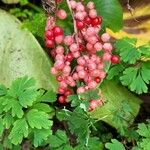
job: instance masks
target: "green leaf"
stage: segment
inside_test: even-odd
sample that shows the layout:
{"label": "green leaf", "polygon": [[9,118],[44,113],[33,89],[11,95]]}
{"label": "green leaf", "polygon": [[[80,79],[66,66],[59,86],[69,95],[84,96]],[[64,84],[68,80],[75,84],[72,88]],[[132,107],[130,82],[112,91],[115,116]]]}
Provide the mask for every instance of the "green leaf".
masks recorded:
{"label": "green leaf", "polygon": [[45,28],[46,22],[46,15],[43,13],[36,13],[33,17],[32,15],[32,19],[26,20],[23,22],[23,28],[28,28],[28,30],[34,34],[34,35],[39,37],[43,39],[44,37]]}
{"label": "green leaf", "polygon": [[20,77],[27,75],[34,78],[36,80],[37,84],[37,89],[43,88],[48,90],[52,90],[56,91],[57,89],[57,82],[54,76],[50,74],[49,70],[51,69],[52,63],[46,54],[32,34],[27,30],[22,28],[21,24],[18,20],[18,19],[2,10],[0,10],[0,57],[0,74],[1,72],[0,79],[0,83],[5,85],[6,87],[10,87],[12,81]]}
{"label": "green leaf", "polygon": [[56,130],[58,131],[54,134],[56,135],[52,135],[49,137],[50,147],[53,148],[57,148],[64,149],[64,146],[69,144],[69,138],[68,140],[67,136],[65,132],[61,130]]}
{"label": "green leaf", "polygon": [[143,45],[138,47],[140,52],[141,52],[142,56],[144,56],[146,58],[150,58],[150,43],[149,43],[145,45]]}
{"label": "green leaf", "polygon": [[122,143],[121,143],[117,140],[116,139],[112,139],[111,142],[113,143],[106,143],[105,146],[107,149],[112,150],[125,150],[125,148]]}
{"label": "green leaf", "polygon": [[49,113],[54,111],[54,108],[50,107],[48,104],[42,103],[38,103],[33,105],[33,109],[37,109],[39,111],[44,111],[45,113]]}
{"label": "green leaf", "polygon": [[7,90],[5,86],[4,85],[0,85],[0,96],[3,96],[7,94]]}
{"label": "green leaf", "polygon": [[[91,112],[90,113],[91,117],[95,119],[101,120],[116,128],[117,129],[121,129],[123,125],[125,127],[126,127],[131,125],[139,111],[141,101],[140,100],[140,99],[127,90],[127,89],[114,81],[110,80],[112,81],[105,80],[101,86],[101,91],[103,96],[104,102],[103,106],[98,107],[98,108]],[[117,113],[112,113],[112,108],[120,114],[124,114],[123,118],[120,118],[120,122],[118,125],[118,122],[114,121],[114,117],[116,114]],[[124,106],[124,102],[128,103],[128,107],[130,107],[130,112],[128,112],[128,109],[123,107]]]}
{"label": "green leaf", "polygon": [[12,143],[15,145],[17,145],[21,143],[23,139],[23,138],[28,136],[28,125],[25,119],[18,119],[20,120],[16,120],[12,129],[9,135],[9,139],[10,138]]}
{"label": "green leaf", "polygon": [[22,117],[24,113],[22,109],[22,107],[17,100],[16,100],[12,98],[7,97],[5,98],[4,99],[4,100],[2,104],[4,106],[3,110],[6,112],[9,112],[7,111],[11,110],[11,113],[13,117],[17,116],[18,118],[22,118]]}
{"label": "green leaf", "polygon": [[50,121],[49,118],[48,114],[44,113],[46,112],[35,110],[37,109],[31,109],[27,114],[27,120],[29,124],[31,127],[32,128],[43,129],[41,128],[48,129],[51,127],[52,123],[51,119]]}
{"label": "green leaf", "polygon": [[119,73],[123,71],[124,70],[124,66],[121,64],[117,65],[116,65],[111,68],[108,72],[107,79],[110,80],[114,78],[116,75],[118,78]]}
{"label": "green leaf", "polygon": [[14,120],[15,119],[11,116],[12,115],[8,113],[7,112],[3,118],[3,124],[7,130],[8,129],[9,129],[12,124],[13,124]]}
{"label": "green leaf", "polygon": [[121,6],[119,2],[117,1],[119,0],[92,0],[95,2],[95,6],[98,13],[100,15],[103,17],[103,26],[104,26],[111,29],[111,30],[115,31],[115,32],[120,30],[123,26],[123,11]]}
{"label": "green leaf", "polygon": [[137,144],[141,147],[142,150],[149,150],[150,148],[150,139],[148,138],[144,139],[142,139],[142,141]]}
{"label": "green leaf", "polygon": [[137,40],[138,39],[123,38],[124,39],[120,39],[116,41],[115,45],[116,51],[119,51],[119,55],[121,56],[122,61],[123,61],[130,64],[135,64],[135,63],[139,58],[140,60],[141,54],[139,50],[138,50],[136,46]]}
{"label": "green leaf", "polygon": [[139,94],[143,93],[147,93],[148,89],[147,85],[145,84],[149,84],[150,78],[150,66],[149,68],[150,62],[144,62],[140,64],[140,67],[130,67],[125,69],[122,76],[120,78],[122,84],[126,86],[128,86],[128,87],[130,90],[135,92]]}
{"label": "green leaf", "polygon": [[33,133],[34,131],[34,138],[33,143],[35,147],[37,147],[41,145],[44,140],[45,142],[52,133],[53,132],[49,129],[34,129]]}
{"label": "green leaf", "polygon": [[144,137],[150,138],[150,123],[149,125],[143,124],[145,123],[142,123],[138,124],[138,130],[137,131],[139,134],[140,135]]}
{"label": "green leaf", "polygon": [[3,121],[1,117],[0,120],[0,139],[2,135],[4,130]]}
{"label": "green leaf", "polygon": [[48,91],[42,95],[40,99],[41,102],[48,102],[52,103],[56,101],[57,100],[57,96],[56,92],[50,91]]}

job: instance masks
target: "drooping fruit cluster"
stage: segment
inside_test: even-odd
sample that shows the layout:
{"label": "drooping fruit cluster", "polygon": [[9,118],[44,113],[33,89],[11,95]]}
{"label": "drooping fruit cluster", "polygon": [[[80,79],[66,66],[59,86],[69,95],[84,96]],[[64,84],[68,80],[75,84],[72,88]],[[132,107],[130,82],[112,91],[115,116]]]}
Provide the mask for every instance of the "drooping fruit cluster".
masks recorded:
{"label": "drooping fruit cluster", "polygon": [[[61,96],[59,98],[59,103],[65,103],[68,95],[72,94],[71,88],[74,87],[77,89],[76,93],[83,93],[91,89],[95,89],[99,84],[106,76],[105,67],[106,62],[111,62],[115,64],[119,62],[119,56],[112,56],[112,52],[113,48],[109,41],[110,37],[108,33],[103,33],[100,37],[99,32],[101,29],[102,18],[96,14],[97,12],[94,7],[94,3],[91,1],[85,6],[83,3],[72,0],[67,4],[72,12],[73,17],[75,25],[74,24],[75,34],[71,35],[64,36],[62,28],[57,26],[52,26],[52,23],[48,23],[47,28],[45,35],[46,39],[46,48],[52,48],[51,53],[55,60],[54,65],[51,70],[51,73],[55,75],[59,84],[58,92]],[[91,100],[89,110],[94,110],[97,106],[102,104],[101,101]],[[65,11],[59,9],[57,16],[61,19],[65,19],[67,16]],[[79,81],[82,86],[78,87],[76,86]],[[48,28],[49,25],[52,28]]]}

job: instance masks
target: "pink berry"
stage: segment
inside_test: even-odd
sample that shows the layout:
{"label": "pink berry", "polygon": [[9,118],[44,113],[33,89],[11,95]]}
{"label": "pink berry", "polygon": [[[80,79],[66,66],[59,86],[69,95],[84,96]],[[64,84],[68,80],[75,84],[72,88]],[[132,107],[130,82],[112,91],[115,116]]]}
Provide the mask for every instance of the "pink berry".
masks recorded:
{"label": "pink berry", "polygon": [[99,42],[97,42],[94,46],[94,47],[96,50],[97,51],[103,50],[102,49],[102,44]]}
{"label": "pink berry", "polygon": [[98,41],[97,37],[96,36],[92,36],[88,38],[88,42],[93,45]]}
{"label": "pink berry", "polygon": [[79,50],[79,46],[75,43],[74,43],[69,46],[71,47],[69,47],[71,52],[75,52]]}
{"label": "pink berry", "polygon": [[57,79],[58,83],[59,82],[63,81],[63,77],[62,76],[58,76]]}
{"label": "pink berry", "polygon": [[80,94],[85,92],[85,88],[84,87],[80,87],[77,89],[77,93]]}
{"label": "pink berry", "polygon": [[89,16],[92,18],[96,18],[97,16],[97,11],[95,9],[91,9],[89,12]]}
{"label": "pink berry", "polygon": [[65,81],[61,81],[59,84],[60,87],[65,89],[66,87],[67,89],[67,85]]}
{"label": "pink berry", "polygon": [[60,87],[58,89],[58,93],[60,94],[64,94],[65,93],[65,89]]}
{"label": "pink berry", "polygon": [[79,78],[77,73],[75,72],[73,75],[73,79],[76,80],[80,79]]}
{"label": "pink berry", "polygon": [[54,75],[56,75],[58,72],[55,67],[52,67],[51,69],[51,73]]}
{"label": "pink berry", "polygon": [[91,36],[96,34],[95,29],[94,27],[88,27],[86,32],[87,36]]}
{"label": "pink berry", "polygon": [[57,46],[55,51],[56,51],[57,54],[63,54],[64,52],[64,47],[62,46]]}
{"label": "pink berry", "polygon": [[88,69],[91,71],[95,69],[96,69],[96,64],[94,63],[89,63],[88,65]]}
{"label": "pink berry", "polygon": [[109,43],[104,43],[103,48],[105,51],[111,52],[113,48],[111,44]]}
{"label": "pink berry", "polygon": [[92,81],[88,83],[88,87],[91,89],[92,89],[96,88],[97,84],[95,81]]}
{"label": "pink berry", "polygon": [[68,91],[67,89],[64,95],[66,96],[66,97],[72,94],[72,91],[68,89]]}
{"label": "pink berry", "polygon": [[55,41],[57,44],[61,44],[63,41],[63,37],[64,36],[60,35],[55,37]]}
{"label": "pink berry", "polygon": [[76,71],[78,72],[84,70],[84,67],[79,65],[76,67]]}
{"label": "pink berry", "polygon": [[84,66],[86,64],[86,60],[85,62],[84,58],[81,57],[77,59],[77,63],[82,66]]}
{"label": "pink berry", "polygon": [[58,99],[59,103],[63,104],[66,103],[66,97],[64,96],[60,96]]}
{"label": "pink berry", "polygon": [[65,65],[63,69],[63,73],[70,73],[71,71],[71,67],[67,65]]}
{"label": "pink berry", "polygon": [[64,55],[62,54],[57,54],[55,58],[56,62],[57,60],[61,60],[64,61]]}
{"label": "pink berry", "polygon": [[46,40],[46,47],[49,48],[53,48],[54,46],[54,41],[52,40]]}
{"label": "pink berry", "polygon": [[110,35],[107,33],[103,33],[105,34],[102,34],[101,38],[103,42],[108,42],[110,39]]}
{"label": "pink berry", "polygon": [[104,79],[106,75],[107,74],[103,71],[100,71],[99,77],[102,79]]}
{"label": "pink berry", "polygon": [[77,4],[76,11],[84,11],[84,7],[80,2],[78,3]]}
{"label": "pink berry", "polygon": [[72,36],[67,36],[64,38],[64,42],[67,46],[71,46],[69,45],[73,44],[74,40]]}
{"label": "pink berry", "polygon": [[93,110],[98,107],[98,105],[97,100],[91,100],[90,103],[90,108]]}
{"label": "pink berry", "polygon": [[104,64],[100,63],[101,64],[98,64],[97,68],[99,69],[103,69],[104,68]]}
{"label": "pink berry", "polygon": [[78,58],[80,55],[79,51],[75,51],[77,52],[72,53],[74,58]]}
{"label": "pink berry", "polygon": [[60,18],[58,19],[64,20],[67,16],[67,14],[65,10],[61,9],[59,11],[58,9],[57,16]]}
{"label": "pink berry", "polygon": [[88,42],[86,46],[87,50],[92,51],[94,48],[92,44],[89,43]]}
{"label": "pink berry", "polygon": [[111,59],[111,54],[107,52],[105,54],[104,52],[103,59],[105,61],[110,61]]}
{"label": "pink berry", "polygon": [[62,60],[58,60],[54,63],[54,67],[59,70],[63,69],[64,67],[64,61]]}
{"label": "pink berry", "polygon": [[72,9],[74,9],[78,6],[77,5],[76,1],[72,0],[70,2],[70,4]]}
{"label": "pink berry", "polygon": [[94,2],[90,1],[89,1],[87,5],[87,8],[90,9],[94,9]]}
{"label": "pink berry", "polygon": [[84,20],[84,16],[82,12],[78,12],[75,14],[75,18],[81,21],[83,21]]}
{"label": "pink berry", "polygon": [[87,73],[83,70],[79,71],[78,74],[79,78],[84,79],[86,77]]}

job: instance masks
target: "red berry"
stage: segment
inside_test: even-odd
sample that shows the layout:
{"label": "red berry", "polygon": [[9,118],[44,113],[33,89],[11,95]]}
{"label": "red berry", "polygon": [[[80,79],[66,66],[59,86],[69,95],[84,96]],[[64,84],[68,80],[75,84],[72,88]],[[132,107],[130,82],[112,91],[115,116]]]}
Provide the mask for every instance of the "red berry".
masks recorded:
{"label": "red berry", "polygon": [[84,22],[80,21],[78,21],[77,20],[76,25],[79,30],[82,30],[85,26]]}
{"label": "red berry", "polygon": [[114,64],[118,64],[120,61],[120,57],[117,55],[113,55],[111,58],[111,62]]}
{"label": "red berry", "polygon": [[98,77],[97,76],[94,80],[96,81],[94,82],[100,83],[101,79]]}
{"label": "red berry", "polygon": [[67,61],[71,62],[73,58],[73,57],[71,53],[68,53],[66,56],[66,61]]}
{"label": "red berry", "polygon": [[80,44],[79,47],[79,51],[85,51],[85,49],[86,49],[84,45]]}
{"label": "red berry", "polygon": [[64,94],[65,93],[65,89],[61,88],[59,88],[58,91],[59,94]]}
{"label": "red berry", "polygon": [[66,103],[66,97],[64,96],[60,96],[58,99],[59,103],[63,104]]}
{"label": "red berry", "polygon": [[85,16],[84,22],[85,24],[90,25],[91,23],[91,18],[87,16],[86,18]]}
{"label": "red berry", "polygon": [[63,35],[63,29],[61,27],[57,26],[56,25],[53,29],[53,33],[55,37],[56,36]]}
{"label": "red berry", "polygon": [[66,89],[66,92],[64,94],[66,97],[72,94],[72,91],[68,89],[67,91]]}
{"label": "red berry", "polygon": [[92,26],[96,26],[101,24],[102,20],[101,17],[97,17],[91,20],[93,21],[91,22]]}
{"label": "red berry", "polygon": [[52,40],[46,40],[46,47],[49,48],[53,48],[54,46],[54,41]]}
{"label": "red berry", "polygon": [[97,100],[91,100],[90,103],[90,109],[94,110],[94,109],[98,107],[98,105]]}
{"label": "red berry", "polygon": [[59,82],[63,81],[63,77],[62,76],[58,76],[57,79],[58,83]]}
{"label": "red berry", "polygon": [[54,36],[52,31],[50,30],[49,30],[45,32],[45,37],[50,40],[54,40]]}
{"label": "red berry", "polygon": [[61,3],[63,1],[61,0],[55,0],[57,4]]}

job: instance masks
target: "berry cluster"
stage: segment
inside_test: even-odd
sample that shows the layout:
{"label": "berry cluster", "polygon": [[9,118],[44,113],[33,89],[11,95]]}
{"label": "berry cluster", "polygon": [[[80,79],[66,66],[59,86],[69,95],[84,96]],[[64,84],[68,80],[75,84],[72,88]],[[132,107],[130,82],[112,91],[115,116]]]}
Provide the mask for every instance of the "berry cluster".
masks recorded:
{"label": "berry cluster", "polygon": [[[97,10],[96,12],[94,4],[91,0],[86,6],[82,3],[71,0],[68,5],[71,10],[73,17],[75,25],[74,24],[75,30],[75,34],[71,35],[64,36],[62,27],[55,26],[47,30],[45,34],[46,40],[46,48],[52,48],[51,53],[55,60],[54,65],[51,70],[52,74],[56,75],[59,85],[58,92],[61,96],[59,98],[59,103],[65,103],[68,95],[72,94],[71,87],[77,87],[77,83],[79,80],[82,86],[77,88],[77,93],[83,93],[91,89],[95,89],[101,81],[105,78],[106,74],[104,69],[105,67],[105,63],[110,61],[115,64],[119,62],[119,57],[112,54],[113,47],[109,41],[110,37],[108,33],[103,33],[100,37],[99,32],[101,29],[102,18],[97,15]],[[102,104],[100,99],[99,101],[95,100],[90,100],[90,106],[89,110],[93,110],[98,106]],[[58,19],[65,19],[67,16],[65,10],[58,10],[57,15]],[[96,54],[100,52],[102,54],[99,56]]]}

